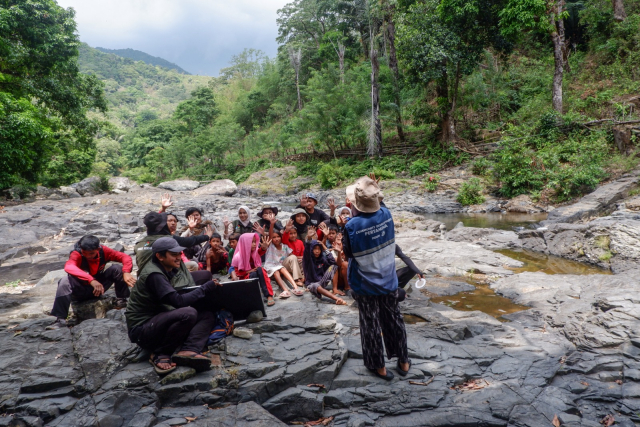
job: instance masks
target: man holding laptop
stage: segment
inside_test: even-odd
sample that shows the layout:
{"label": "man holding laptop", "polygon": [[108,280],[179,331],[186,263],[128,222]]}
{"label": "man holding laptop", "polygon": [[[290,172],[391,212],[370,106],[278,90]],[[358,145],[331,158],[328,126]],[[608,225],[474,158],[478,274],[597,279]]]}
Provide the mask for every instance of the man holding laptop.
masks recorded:
{"label": "man holding laptop", "polygon": [[131,341],[152,352],[150,361],[159,374],[165,374],[175,369],[177,365],[189,366],[199,370],[210,369],[211,360],[201,353],[207,342],[214,325],[216,317],[208,302],[214,300],[220,288],[218,282],[210,281],[197,288],[191,274],[181,260],[181,253],[185,248],[180,246],[174,238],[168,236],[157,239],[152,246],[152,258],[139,273],[137,282],[132,290],[126,313],[127,324]]}

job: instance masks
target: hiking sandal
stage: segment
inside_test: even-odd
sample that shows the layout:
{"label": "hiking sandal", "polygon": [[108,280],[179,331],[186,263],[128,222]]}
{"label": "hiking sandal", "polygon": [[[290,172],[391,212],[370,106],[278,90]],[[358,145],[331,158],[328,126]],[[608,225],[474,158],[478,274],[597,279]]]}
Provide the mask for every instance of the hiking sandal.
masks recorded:
{"label": "hiking sandal", "polygon": [[172,356],[172,359],[177,365],[190,367],[195,369],[197,371],[204,371],[210,369],[211,363],[211,359],[205,356],[200,353],[192,352],[188,352],[189,354],[181,354],[177,353]]}
{"label": "hiking sandal", "polygon": [[158,366],[160,364],[171,364],[172,362],[170,357],[161,355],[155,356],[152,354],[149,360],[158,375],[165,375],[171,372],[177,368],[177,366],[173,366],[168,369],[163,369]]}

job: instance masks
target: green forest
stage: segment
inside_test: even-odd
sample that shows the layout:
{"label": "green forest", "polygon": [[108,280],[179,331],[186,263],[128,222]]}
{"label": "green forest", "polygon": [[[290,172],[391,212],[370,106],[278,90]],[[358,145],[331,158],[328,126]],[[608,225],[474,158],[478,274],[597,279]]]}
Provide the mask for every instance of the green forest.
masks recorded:
{"label": "green forest", "polygon": [[[419,177],[429,189],[442,168],[466,163],[478,178],[473,185],[507,198],[522,194],[561,202],[588,192],[601,182],[638,165],[635,146],[640,95],[640,0],[294,0],[278,12],[279,54],[273,59],[251,48],[238,53],[218,77],[193,76],[93,49],[79,41],[72,10],[61,9],[54,0],[0,0],[0,189],[67,185],[91,174],[128,176],[138,181],[153,183],[184,177],[206,180],[228,177],[240,183],[253,172],[272,167],[295,164],[299,175],[313,176],[322,188],[332,188],[371,171],[384,178]],[[622,148],[615,132],[621,133],[626,145]]]}

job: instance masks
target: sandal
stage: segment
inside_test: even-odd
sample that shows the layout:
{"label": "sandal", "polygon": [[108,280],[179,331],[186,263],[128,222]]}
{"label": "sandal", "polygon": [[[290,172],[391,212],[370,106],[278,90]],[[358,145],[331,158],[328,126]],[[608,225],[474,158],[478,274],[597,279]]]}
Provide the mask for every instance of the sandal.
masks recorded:
{"label": "sandal", "polygon": [[163,369],[158,366],[160,364],[171,364],[172,362],[170,356],[157,356],[151,355],[149,361],[153,366],[157,374],[162,375],[168,374],[177,368],[177,366],[173,366],[168,369]]}
{"label": "sandal", "polygon": [[274,301],[273,297],[269,297],[267,300],[267,306],[271,306],[275,305],[275,299]]}
{"label": "sandal", "polygon": [[285,299],[291,297],[291,295],[288,290],[284,290],[286,291],[281,292],[279,296],[280,299]]}
{"label": "sandal", "polygon": [[297,288],[292,291],[292,292],[295,296],[299,296],[297,297],[303,296],[304,292],[304,291],[298,288]]}
{"label": "sandal", "polygon": [[185,366],[193,368],[197,371],[202,371],[210,369],[211,364],[211,360],[205,356],[200,353],[192,352],[186,352],[192,354],[174,354],[171,359],[178,365]]}

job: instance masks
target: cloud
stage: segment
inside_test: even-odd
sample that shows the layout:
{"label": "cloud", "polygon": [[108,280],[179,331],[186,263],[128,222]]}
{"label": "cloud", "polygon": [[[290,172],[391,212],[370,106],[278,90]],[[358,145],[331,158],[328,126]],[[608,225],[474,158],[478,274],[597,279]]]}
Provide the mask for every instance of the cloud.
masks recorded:
{"label": "cloud", "polygon": [[277,27],[276,23],[277,11],[286,4],[287,0],[74,0],[57,0],[62,7],[73,7],[76,11],[76,19],[81,40],[95,47],[136,49],[168,60],[195,74],[217,75],[220,69],[227,66],[231,57],[246,48],[261,49],[273,58],[277,51]]}

